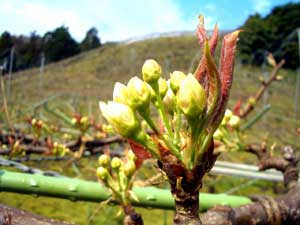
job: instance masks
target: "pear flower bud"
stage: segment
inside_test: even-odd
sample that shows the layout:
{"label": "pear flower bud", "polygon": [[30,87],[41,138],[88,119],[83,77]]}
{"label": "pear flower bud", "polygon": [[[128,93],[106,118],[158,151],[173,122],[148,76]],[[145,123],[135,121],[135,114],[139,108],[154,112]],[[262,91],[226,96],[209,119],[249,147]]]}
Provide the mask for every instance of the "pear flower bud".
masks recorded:
{"label": "pear flower bud", "polygon": [[221,125],[225,126],[231,118],[233,115],[232,111],[228,109],[226,109],[223,119],[221,123]]}
{"label": "pear flower bud", "polygon": [[120,168],[120,167],[122,164],[123,163],[121,159],[117,157],[113,157],[113,159],[111,161],[111,165],[112,169],[116,169]]}
{"label": "pear flower bud", "polygon": [[151,94],[148,87],[146,83],[137,77],[134,77],[130,79],[127,85],[127,102],[130,107],[134,109],[142,110],[148,108],[150,103],[151,98]]}
{"label": "pear flower bud", "polygon": [[125,137],[129,138],[133,138],[141,131],[141,127],[139,122],[135,114],[132,109],[128,106],[123,104],[111,101],[110,100],[107,104],[104,102],[100,102],[99,105],[103,115],[106,119],[112,126],[116,132]]}
{"label": "pear flower bud", "polygon": [[128,177],[132,176],[136,169],[136,167],[134,161],[130,160],[125,164],[124,168],[124,172],[127,177]]}
{"label": "pear flower bud", "polygon": [[124,104],[127,104],[127,99],[126,101],[127,93],[127,87],[123,84],[119,82],[116,82],[114,87],[113,94],[113,101]]}
{"label": "pear flower bud", "polygon": [[248,104],[252,106],[254,106],[256,103],[256,101],[254,97],[250,97],[249,99],[248,97]]}
{"label": "pear flower bud", "polygon": [[105,181],[108,177],[109,174],[107,169],[101,166],[97,168],[96,172],[98,179]]}
{"label": "pear flower bud", "polygon": [[163,102],[166,109],[168,113],[173,114],[173,113],[175,110],[175,96],[172,90],[169,88],[164,98],[163,97]]}
{"label": "pear flower bud", "polygon": [[142,73],[144,81],[150,84],[158,81],[161,75],[161,67],[156,61],[152,59],[147,59],[149,60],[146,60],[142,68]]}
{"label": "pear flower bud", "polygon": [[162,78],[159,78],[158,82],[159,86],[159,92],[162,98],[165,96],[168,90],[168,85],[166,80]]}
{"label": "pear flower bud", "polygon": [[78,124],[77,123],[77,119],[76,118],[72,118],[71,123],[74,125]]}
{"label": "pear flower bud", "polygon": [[88,122],[88,117],[84,116],[80,119],[80,123],[84,125],[86,125],[89,121]]}
{"label": "pear flower bud", "polygon": [[181,83],[178,91],[176,96],[177,104],[177,105],[183,112],[188,119],[193,119],[198,117],[204,110],[206,106],[206,94],[204,89],[201,85],[192,74],[189,74]]}
{"label": "pear flower bud", "polygon": [[110,161],[110,159],[109,155],[105,154],[102,154],[98,159],[99,164],[103,167],[107,167]]}
{"label": "pear flower bud", "polygon": [[224,137],[224,136],[223,132],[219,129],[218,129],[214,132],[213,136],[215,139],[220,140]]}
{"label": "pear flower bud", "polygon": [[138,158],[136,156],[135,153],[131,150],[129,150],[127,154],[128,159],[134,161]]}
{"label": "pear flower bud", "polygon": [[174,71],[170,76],[170,86],[173,92],[176,94],[178,90],[181,83],[186,77],[185,73],[184,73],[180,71]]}
{"label": "pear flower bud", "polygon": [[239,117],[235,115],[234,114],[231,118],[230,117],[229,124],[232,128],[236,129],[239,128],[240,124],[240,117]]}

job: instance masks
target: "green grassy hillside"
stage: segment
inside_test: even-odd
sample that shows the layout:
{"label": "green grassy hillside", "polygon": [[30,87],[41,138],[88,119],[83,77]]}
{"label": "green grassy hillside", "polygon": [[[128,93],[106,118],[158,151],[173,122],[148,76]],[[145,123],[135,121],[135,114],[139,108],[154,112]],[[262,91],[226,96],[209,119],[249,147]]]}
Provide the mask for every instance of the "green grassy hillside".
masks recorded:
{"label": "green grassy hillside", "polygon": [[[41,108],[35,107],[45,99],[53,98],[48,102],[52,108],[58,107],[67,113],[78,112],[91,115],[99,119],[98,100],[111,99],[113,86],[116,81],[126,82],[134,75],[140,76],[143,62],[149,58],[155,58],[162,66],[166,78],[173,70],[181,70],[185,72],[193,72],[200,57],[198,43],[195,37],[185,36],[183,37],[167,37],[127,44],[106,45],[102,47],[54,64],[50,64],[45,67],[45,72],[41,75],[38,69],[34,69],[14,74],[11,89],[11,93],[8,97],[8,108],[12,123],[23,123],[24,117],[35,113],[42,117],[49,116]],[[259,122],[252,127],[248,135],[249,141],[258,142],[266,140],[270,143],[275,142],[280,145],[289,144],[300,147],[294,128],[300,127],[300,121],[295,119],[294,110],[294,94],[295,72],[282,70],[279,74],[284,76],[285,80],[273,84],[268,93],[268,101],[272,106],[271,111]],[[106,218],[112,218],[117,211],[116,207],[101,209],[94,222],[87,222],[89,217],[98,206],[91,203],[72,202],[68,200],[61,200],[12,194],[0,193],[0,202],[26,209],[54,218],[63,219],[81,224],[122,224],[116,218],[114,222],[108,223]],[[237,56],[233,89],[229,105],[232,107],[237,100],[241,98],[245,100],[255,93],[260,84],[259,79],[263,71],[259,68],[241,65]],[[223,179],[223,178],[208,178],[205,190],[212,187],[218,192],[224,192],[247,180],[238,178]],[[138,209],[145,217],[146,224],[163,223],[162,219],[165,212],[159,210]],[[273,186],[269,183],[263,182],[258,182],[253,186],[234,193],[241,194],[258,193],[267,186]],[[239,161],[244,160],[253,162],[253,158],[236,153],[222,156],[225,159]],[[42,168],[59,168],[62,164],[45,163]],[[171,224],[172,211],[167,213],[168,224]],[[5,120],[2,108],[1,114],[3,122]],[[253,112],[249,117],[253,116],[257,112]],[[4,99],[0,98],[1,106]],[[262,103],[256,108],[261,109]],[[74,171],[69,174],[75,176]],[[269,71],[270,67],[264,70]]]}

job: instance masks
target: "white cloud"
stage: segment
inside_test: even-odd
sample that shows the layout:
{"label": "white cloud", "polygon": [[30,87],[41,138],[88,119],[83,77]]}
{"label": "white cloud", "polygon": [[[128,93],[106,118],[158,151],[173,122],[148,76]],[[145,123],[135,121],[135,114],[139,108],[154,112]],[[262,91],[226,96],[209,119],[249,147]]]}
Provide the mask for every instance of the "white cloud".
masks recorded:
{"label": "white cloud", "polygon": [[269,0],[252,0],[252,1],[254,5],[254,10],[259,13],[262,14],[266,13],[270,8],[271,6],[271,1]]}
{"label": "white cloud", "polygon": [[[0,25],[0,32],[7,30],[17,34],[27,34],[32,31],[36,30],[41,35],[50,30],[62,25],[68,26],[72,35],[79,41],[84,37],[85,33],[90,27],[95,26],[99,31],[99,35],[103,41],[112,40],[123,40],[134,36],[138,36],[157,32],[161,32],[185,30],[191,30],[195,29],[197,22],[197,17],[193,14],[189,19],[183,16],[179,7],[173,0],[147,0],[143,1],[137,0],[94,0],[58,1],[54,4],[52,1],[39,0],[23,1],[19,0],[1,1],[0,14],[0,19],[2,22]],[[206,17],[206,23],[209,28],[213,27],[211,17]]]}

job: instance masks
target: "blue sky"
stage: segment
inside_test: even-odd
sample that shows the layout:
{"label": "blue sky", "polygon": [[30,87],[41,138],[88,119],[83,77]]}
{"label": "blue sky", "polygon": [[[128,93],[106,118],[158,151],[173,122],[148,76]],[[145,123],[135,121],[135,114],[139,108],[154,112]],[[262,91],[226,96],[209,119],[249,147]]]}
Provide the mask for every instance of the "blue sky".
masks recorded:
{"label": "blue sky", "polygon": [[284,4],[288,2],[298,2],[300,1],[280,0],[216,0],[212,1],[204,0],[0,0],[0,32],[7,30],[14,34],[30,34],[30,32],[35,31],[40,35],[59,26],[64,25],[68,27],[73,37],[78,41],[82,40],[87,30],[93,26],[97,27],[101,41],[116,40],[125,40],[131,37],[136,37],[158,32],[164,32],[186,30],[194,30],[197,24],[197,16],[202,13],[206,19],[206,26],[209,30],[217,21],[221,30],[232,30],[243,24],[247,17],[256,12],[265,15],[271,10],[273,6]]}

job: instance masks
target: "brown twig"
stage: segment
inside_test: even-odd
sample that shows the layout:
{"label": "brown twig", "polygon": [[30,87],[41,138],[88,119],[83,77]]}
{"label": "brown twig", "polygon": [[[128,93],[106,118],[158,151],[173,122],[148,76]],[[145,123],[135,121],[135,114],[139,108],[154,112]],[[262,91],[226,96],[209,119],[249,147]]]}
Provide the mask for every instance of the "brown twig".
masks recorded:
{"label": "brown twig", "polygon": [[289,146],[284,147],[282,156],[274,157],[267,149],[265,143],[260,146],[249,145],[247,149],[248,152],[256,155],[259,161],[259,169],[264,170],[272,168],[276,169],[282,172],[284,176],[284,183],[288,190],[288,192],[280,197],[274,198],[267,196],[252,196],[254,203],[234,208],[222,206],[219,206],[209,210],[201,219],[205,222],[202,224],[211,225],[211,224],[218,225],[241,225],[279,225],[300,224],[300,184],[298,183],[299,175],[297,168],[300,158],[295,154],[294,149]]}
{"label": "brown twig", "polygon": [[[272,82],[277,80],[277,74],[280,69],[281,69],[285,62],[285,60],[281,60],[278,64],[275,64],[271,73],[271,75],[267,81],[263,81],[262,84],[262,85],[256,93],[254,97],[254,102],[258,102],[261,98],[263,94],[268,88]],[[242,118],[244,118],[254,109],[254,105],[250,103],[247,103],[244,110],[241,111],[239,115]]]}

